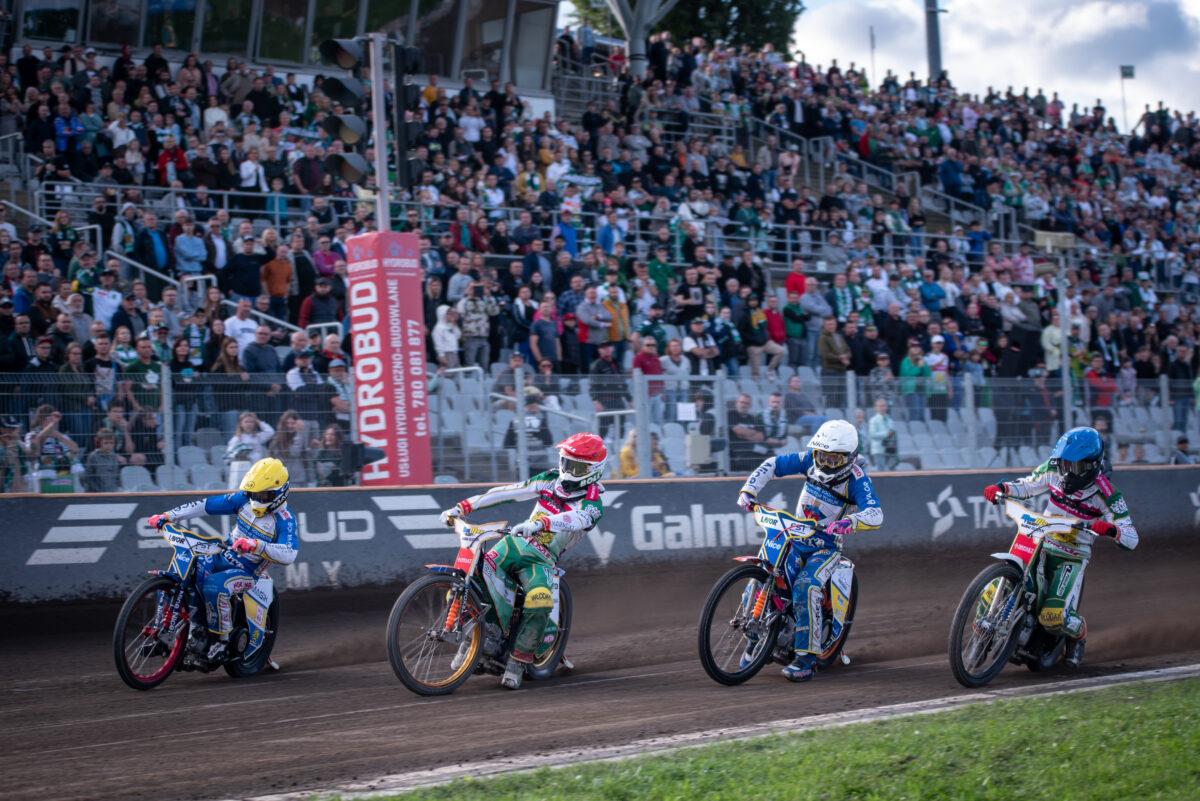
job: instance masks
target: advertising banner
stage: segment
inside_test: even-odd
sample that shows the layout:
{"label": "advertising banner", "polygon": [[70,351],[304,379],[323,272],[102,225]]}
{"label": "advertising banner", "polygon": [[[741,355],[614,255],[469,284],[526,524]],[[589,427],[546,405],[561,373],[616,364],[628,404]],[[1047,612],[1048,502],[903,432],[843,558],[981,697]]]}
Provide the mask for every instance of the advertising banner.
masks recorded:
{"label": "advertising banner", "polygon": [[385,486],[427,484],[432,480],[427,383],[425,369],[423,316],[418,235],[410,233],[378,233],[352,237],[348,243],[348,304],[354,360],[356,434],[365,445],[384,450],[384,458],[365,467],[361,473],[363,486]]}
{"label": "advertising banner", "polygon": [[[164,494],[147,496],[54,496],[0,497],[0,516],[13,522],[5,536],[5,558],[0,561],[0,600],[14,601],[119,597],[144,577],[146,570],[164,567],[170,553],[160,535],[146,523],[148,517],[197,496]],[[439,524],[439,512],[479,489],[444,485],[400,489],[294,490],[288,502],[297,519],[301,548],[296,564],[273,568],[277,586],[291,590],[361,586],[412,578],[428,563],[452,563],[458,546],[453,534]],[[602,497],[605,512],[599,524],[564,557],[568,570],[713,558],[757,551],[762,538],[752,519],[734,506],[741,479],[677,480],[609,482]],[[1013,524],[981,496],[983,485],[1017,475],[988,472],[875,476],[875,486],[884,511],[883,529],[846,536],[845,551],[854,559],[875,549],[902,548],[931,553],[977,547],[981,554],[1006,549],[1014,533]],[[1194,537],[1200,522],[1200,468],[1125,468],[1114,475],[1141,535],[1140,551],[1172,537]],[[793,507],[802,482],[786,478],[771,483],[761,498],[769,505]],[[529,505],[511,504],[473,516],[477,519],[516,522],[529,513]],[[229,532],[233,520],[214,517],[193,521],[196,527],[208,532]],[[1109,558],[1105,548],[1099,548],[1095,558]]]}

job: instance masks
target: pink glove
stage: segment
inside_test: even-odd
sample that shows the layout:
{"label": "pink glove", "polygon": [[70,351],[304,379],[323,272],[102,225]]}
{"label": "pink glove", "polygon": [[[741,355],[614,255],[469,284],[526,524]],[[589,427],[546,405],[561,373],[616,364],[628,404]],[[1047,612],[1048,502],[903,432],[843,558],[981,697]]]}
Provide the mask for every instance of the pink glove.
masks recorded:
{"label": "pink glove", "polygon": [[241,554],[257,553],[257,541],[251,538],[237,537],[232,544],[233,550]]}
{"label": "pink glove", "polygon": [[757,503],[757,499],[753,494],[743,491],[738,494],[737,505],[743,512],[750,512]]}
{"label": "pink glove", "polygon": [[170,522],[166,513],[151,515],[148,519],[148,524],[156,529],[160,529]]}
{"label": "pink glove", "polygon": [[840,536],[844,536],[851,533],[855,530],[855,522],[849,519],[840,519],[832,523],[826,527],[826,532],[831,535]]}

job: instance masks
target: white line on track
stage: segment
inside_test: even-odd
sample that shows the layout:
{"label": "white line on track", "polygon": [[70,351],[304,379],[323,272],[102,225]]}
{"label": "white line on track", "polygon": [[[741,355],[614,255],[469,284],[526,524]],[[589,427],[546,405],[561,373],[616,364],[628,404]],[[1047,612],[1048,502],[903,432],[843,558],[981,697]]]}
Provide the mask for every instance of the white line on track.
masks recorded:
{"label": "white line on track", "polygon": [[701,746],[721,741],[740,740],[933,713],[1011,698],[1058,695],[1092,691],[1124,684],[1168,681],[1200,676],[1200,664],[1188,665],[976,692],[903,703],[640,740],[620,745],[558,751],[544,754],[495,759],[385,776],[367,782],[351,782],[320,790],[258,796],[246,801],[309,801],[314,798],[365,799],[387,793],[393,793],[444,784],[463,777],[479,778],[539,769],[572,766],[588,762],[618,761],[651,753],[660,753]]}

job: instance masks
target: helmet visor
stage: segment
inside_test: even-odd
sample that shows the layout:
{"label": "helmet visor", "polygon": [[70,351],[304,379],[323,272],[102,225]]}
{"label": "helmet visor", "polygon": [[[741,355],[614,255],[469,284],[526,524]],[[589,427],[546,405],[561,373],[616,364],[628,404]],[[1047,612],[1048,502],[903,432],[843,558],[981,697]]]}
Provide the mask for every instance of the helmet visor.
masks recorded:
{"label": "helmet visor", "polygon": [[562,472],[574,478],[581,478],[587,475],[594,466],[592,463],[582,461],[569,458],[564,456],[560,459]]}
{"label": "helmet visor", "polygon": [[1081,476],[1086,474],[1094,468],[1097,463],[1093,459],[1074,461],[1059,459],[1058,464],[1059,472],[1064,475],[1070,475]]}
{"label": "helmet visor", "polygon": [[279,490],[276,489],[254,492],[246,492],[247,496],[250,500],[258,503],[267,504],[274,500],[278,496]]}
{"label": "helmet visor", "polygon": [[817,467],[825,471],[834,471],[845,467],[849,460],[849,454],[845,453],[819,450],[813,450],[813,456],[814,462]]}

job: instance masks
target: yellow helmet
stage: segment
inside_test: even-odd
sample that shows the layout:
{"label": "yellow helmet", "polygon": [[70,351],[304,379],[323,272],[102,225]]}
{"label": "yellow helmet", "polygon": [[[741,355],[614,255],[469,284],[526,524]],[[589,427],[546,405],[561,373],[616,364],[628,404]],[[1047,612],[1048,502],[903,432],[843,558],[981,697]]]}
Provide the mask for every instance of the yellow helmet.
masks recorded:
{"label": "yellow helmet", "polygon": [[252,510],[256,516],[260,517],[282,506],[286,499],[289,487],[289,476],[286,466],[277,458],[264,458],[255,463],[244,476],[238,489],[246,494]]}

